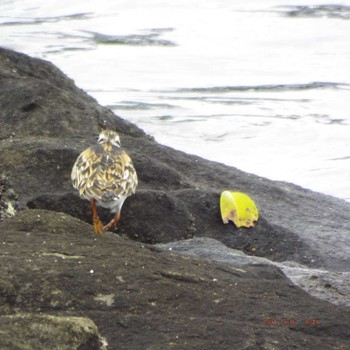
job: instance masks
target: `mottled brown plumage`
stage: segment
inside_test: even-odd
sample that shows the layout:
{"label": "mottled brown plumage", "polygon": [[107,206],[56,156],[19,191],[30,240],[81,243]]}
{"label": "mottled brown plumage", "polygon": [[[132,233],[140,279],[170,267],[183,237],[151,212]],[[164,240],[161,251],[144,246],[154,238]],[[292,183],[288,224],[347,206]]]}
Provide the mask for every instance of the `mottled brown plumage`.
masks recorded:
{"label": "mottled brown plumage", "polygon": [[[99,144],[88,148],[80,154],[75,163],[72,170],[71,176],[73,187],[78,190],[81,197],[90,200],[93,211],[94,232],[101,235],[105,229],[114,229],[120,218],[120,214],[121,208],[126,198],[135,193],[138,182],[137,175],[131,159],[128,155],[120,146],[119,134],[111,130],[105,130],[101,132],[98,140]],[[109,224],[104,227],[99,219],[96,208],[96,203],[101,206],[109,209],[116,214]]]}

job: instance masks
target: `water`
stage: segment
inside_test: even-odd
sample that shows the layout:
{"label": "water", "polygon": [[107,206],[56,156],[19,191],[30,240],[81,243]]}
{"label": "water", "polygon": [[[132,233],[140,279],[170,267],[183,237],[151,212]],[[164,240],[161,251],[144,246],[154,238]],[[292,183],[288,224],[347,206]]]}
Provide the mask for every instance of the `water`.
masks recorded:
{"label": "water", "polygon": [[122,117],[136,123],[160,142],[181,150],[237,167],[243,170],[273,179],[292,182],[311,189],[350,200],[350,44],[350,1],[337,2],[329,0],[325,3],[305,0],[297,5],[293,0],[205,0],[165,0],[131,1],[113,0],[87,1],[2,0],[0,7],[0,45],[51,61],[76,81],[77,85]]}

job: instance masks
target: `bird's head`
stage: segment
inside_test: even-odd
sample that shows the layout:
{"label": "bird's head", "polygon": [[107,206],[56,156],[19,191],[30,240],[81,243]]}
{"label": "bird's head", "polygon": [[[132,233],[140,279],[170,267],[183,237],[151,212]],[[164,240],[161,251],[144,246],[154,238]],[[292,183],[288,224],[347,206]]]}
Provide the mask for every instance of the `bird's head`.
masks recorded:
{"label": "bird's head", "polygon": [[105,143],[109,143],[113,145],[113,146],[120,147],[121,145],[120,138],[117,132],[116,132],[112,130],[103,130],[100,134],[98,139],[98,143],[102,144]]}

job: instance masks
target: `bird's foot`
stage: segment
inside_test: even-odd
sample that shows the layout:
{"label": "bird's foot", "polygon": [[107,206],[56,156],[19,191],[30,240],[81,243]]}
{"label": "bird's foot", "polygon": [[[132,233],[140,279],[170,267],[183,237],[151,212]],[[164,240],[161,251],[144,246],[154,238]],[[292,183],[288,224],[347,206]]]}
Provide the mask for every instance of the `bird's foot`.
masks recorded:
{"label": "bird's foot", "polygon": [[117,224],[119,222],[120,218],[120,214],[116,214],[112,220],[106,225],[104,227],[105,230],[114,231],[116,230]]}
{"label": "bird's foot", "polygon": [[104,230],[107,231],[115,231],[117,227],[117,224],[111,221],[111,222],[104,226]]}
{"label": "bird's foot", "polygon": [[94,233],[98,235],[104,235],[105,231],[105,229],[100,219],[97,217],[98,218],[94,218],[93,221]]}

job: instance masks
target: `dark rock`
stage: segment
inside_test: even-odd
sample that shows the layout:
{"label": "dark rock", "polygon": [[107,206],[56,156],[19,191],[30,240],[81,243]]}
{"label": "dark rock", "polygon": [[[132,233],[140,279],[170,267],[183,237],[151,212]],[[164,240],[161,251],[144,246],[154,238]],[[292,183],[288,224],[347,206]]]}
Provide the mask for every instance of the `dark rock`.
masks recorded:
{"label": "dark rock", "polygon": [[231,264],[236,265],[272,265],[278,267],[293,283],[317,298],[331,302],[335,304],[350,307],[350,272],[335,272],[319,269],[312,269],[293,261],[275,262],[268,259],[246,254],[240,250],[229,248],[219,241],[209,238],[204,237],[202,238],[196,238],[164,244],[157,244],[154,250],[164,252],[166,251],[219,262],[227,265]]}
{"label": "dark rock", "polygon": [[[62,349],[75,339],[75,344],[89,343],[91,347],[72,345],[70,349],[98,349],[98,335],[109,344],[108,349],[231,349],[308,348],[347,349],[349,343],[348,330],[350,311],[310,297],[307,293],[292,285],[276,267],[261,264],[253,266],[237,264],[221,265],[213,262],[170,253],[157,252],[150,246],[108,233],[103,239],[94,236],[91,226],[66,214],[41,210],[24,210],[0,224],[1,239],[0,294],[1,329],[6,328],[6,337],[2,334],[0,344],[15,344],[14,333],[20,328],[20,341],[28,339],[26,349],[51,348],[58,342],[62,342]],[[51,344],[41,347],[33,343],[35,334],[43,344]],[[30,314],[23,320],[16,313]],[[76,317],[85,317],[80,321],[76,322]],[[81,336],[77,340],[75,328]],[[97,324],[98,330],[90,320]]]}
{"label": "dark rock", "polygon": [[[193,219],[184,203],[166,192],[160,191],[143,191],[141,190],[128,200],[125,205],[125,213],[120,223],[118,233],[125,234],[131,238],[142,242],[154,244],[155,243],[167,242],[193,237]],[[179,229],[174,230],[175,226]]]}
{"label": "dark rock", "polygon": [[[193,237],[192,227],[193,219],[189,213],[183,202],[162,191],[140,190],[133,196],[126,201],[123,208],[123,214],[118,227],[118,233],[124,235],[128,236],[132,239],[151,244],[178,240]],[[77,193],[69,193],[60,195],[50,194],[42,195],[28,202],[28,207],[32,209],[46,209],[66,213],[87,222],[92,223],[92,211],[89,202],[80,198]],[[106,223],[113,217],[109,210],[102,208],[98,208],[100,218]],[[174,231],[174,226],[180,228]],[[167,218],[171,212],[171,219]]]}
{"label": "dark rock", "polygon": [[[70,192],[61,194],[50,193],[41,195],[34,198],[34,199],[27,202],[28,208],[33,209],[37,208],[66,213],[71,215],[81,220],[88,222],[92,224],[92,212],[91,207],[89,202],[79,197],[78,192]],[[111,215],[109,211],[103,208],[99,208],[99,213],[101,217],[106,221],[106,217]]]}
{"label": "dark rock", "polygon": [[[195,237],[211,237],[252,256],[268,258],[276,262],[292,261],[304,264],[304,269],[317,267],[340,273],[349,271],[350,219],[350,203],[315,193],[287,183],[270,181],[215,162],[210,162],[160,145],[134,125],[116,116],[109,110],[100,106],[50,63],[0,48],[0,173],[8,179],[20,205],[27,209],[3,221],[0,226],[2,240],[1,253],[0,309],[2,314],[11,315],[18,311],[25,313],[42,313],[67,317],[87,317],[94,321],[112,349],[265,349],[275,347],[282,349],[299,348],[348,348],[349,310],[313,298],[292,284],[280,270],[283,266],[264,263],[260,265],[221,265],[208,261],[153,250],[146,243],[167,243]],[[90,203],[81,199],[71,186],[70,173],[75,159],[82,150],[94,142],[103,127],[119,131],[123,145],[133,159],[140,181],[138,193],[125,202],[118,231],[120,235],[108,234],[103,239],[92,236]],[[236,229],[233,224],[223,225],[219,214],[219,195],[227,189],[245,192],[255,200],[260,212],[260,219],[254,229]],[[315,273],[320,285],[340,286],[338,282]],[[111,219],[111,213],[98,207],[104,223]]]}
{"label": "dark rock", "polygon": [[0,140],[8,138],[15,132],[16,137],[56,137],[61,138],[81,135],[85,138],[95,138],[101,129],[115,126],[117,122],[120,133],[130,134],[136,137],[145,135],[140,129],[124,120],[115,116],[112,112],[98,105],[95,100],[76,87],[73,81],[69,79],[58,69],[48,62],[38,59],[33,59],[25,55],[8,50],[0,48],[0,89],[1,119]]}
{"label": "dark rock", "polygon": [[182,191],[178,191],[176,195],[179,199],[185,201],[190,212],[194,218],[194,234],[197,236],[204,236],[218,239],[228,246],[241,250],[248,254],[265,257],[277,261],[290,260],[294,260],[308,264],[312,258],[321,261],[321,257],[317,254],[312,253],[308,250],[306,255],[301,254],[307,250],[298,235],[290,229],[272,224],[267,221],[265,217],[261,217],[253,229],[249,228],[235,228],[232,224],[226,225],[222,224],[220,209],[220,194],[216,191],[205,191],[198,189],[187,189]]}

